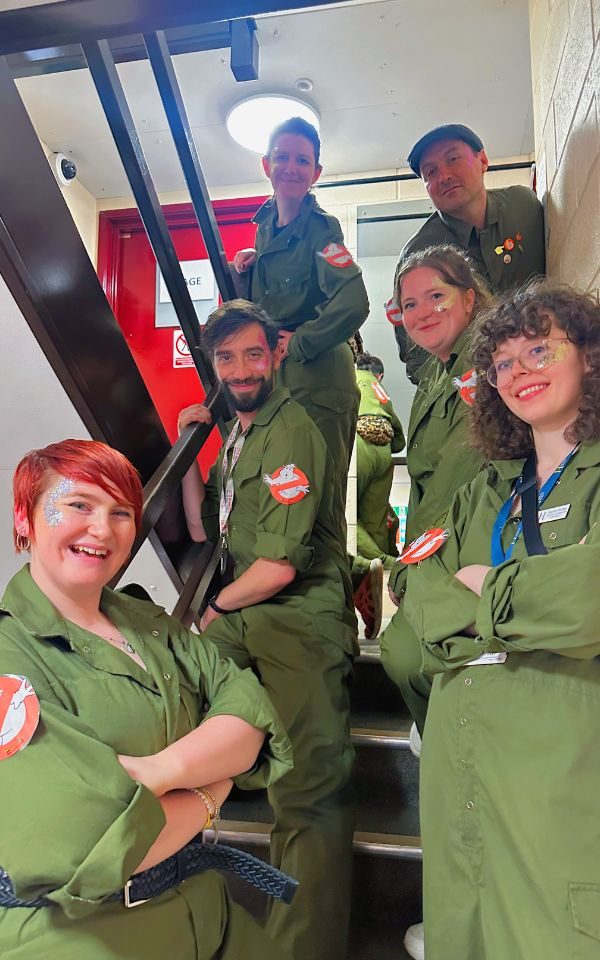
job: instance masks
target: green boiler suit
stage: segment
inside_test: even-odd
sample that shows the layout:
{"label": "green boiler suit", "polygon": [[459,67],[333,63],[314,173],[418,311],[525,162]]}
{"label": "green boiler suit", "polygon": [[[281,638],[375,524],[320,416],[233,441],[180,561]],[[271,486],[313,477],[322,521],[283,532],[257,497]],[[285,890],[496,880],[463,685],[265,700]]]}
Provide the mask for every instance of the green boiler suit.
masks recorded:
{"label": "green boiler suit", "polygon": [[5,960],[223,960],[290,958],[282,948],[272,942],[245,911],[231,902],[222,875],[212,870],[198,875],[132,910],[121,902],[102,902],[106,897],[122,888],[164,827],[164,813],[156,797],[144,786],[130,779],[116,754],[145,755],[158,752],[194,729],[207,717],[234,714],[269,734],[257,768],[235,781],[249,789],[269,783],[291,768],[291,748],[269,700],[252,673],[218,657],[217,650],[153,604],[104,589],[100,607],[140,655],[147,669],[96,635],[62,618],[31,578],[27,565],[10,581],[0,605],[0,673],[27,677],[40,703],[40,722],[27,747],[0,762],[2,817],[0,821],[0,863],[11,878],[17,897],[28,900],[44,894],[53,902],[49,908],[0,908],[0,956]]}
{"label": "green boiler suit", "polygon": [[390,442],[384,445],[375,445],[357,434],[357,551],[360,556],[369,559],[381,558],[385,561],[390,555],[388,520],[389,500],[393,477],[392,453],[400,452],[404,448],[405,438],[401,424],[394,410],[390,399],[377,377],[371,371],[358,369],[355,375],[360,394],[359,418],[365,416],[383,417],[393,429],[393,436]]}
{"label": "green boiler suit", "polygon": [[[289,736],[294,756],[294,769],[267,792],[275,819],[271,840],[271,862],[300,881],[292,906],[271,905],[266,929],[272,939],[289,950],[295,960],[346,960],[350,902],[354,801],[349,781],[354,757],[350,736],[348,689],[357,634],[355,614],[347,609],[343,581],[347,560],[332,525],[333,480],[324,440],[305,410],[282,388],[276,388],[252,421],[233,472],[234,496],[228,523],[229,549],[236,579],[259,558],[288,561],[298,571],[293,581],[271,598],[214,620],[204,632],[227,658],[256,670]],[[202,513],[208,538],[216,540],[223,464],[220,456],[210,474]]]}
{"label": "green boiler suit", "polygon": [[284,331],[293,331],[286,356],[278,373],[278,383],[289,390],[293,398],[304,407],[321,431],[333,461],[334,495],[332,503],[336,527],[341,541],[346,545],[346,522],[345,517],[347,477],[358,413],[358,399],[352,353],[347,342],[366,320],[369,306],[361,271],[345,248],[343,235],[338,220],[321,209],[312,193],[304,198],[299,216],[281,230],[276,227],[277,209],[274,199],[267,201],[257,213],[256,261],[251,282],[251,299],[265,310],[270,320]]}
{"label": "green boiler suit", "polygon": [[[469,377],[468,327],[459,338],[448,362],[443,364],[433,356],[428,360],[413,401],[407,437],[407,466],[411,481],[406,529],[406,545],[429,529],[442,526],[454,495],[459,488],[474,477],[481,465],[482,456],[470,446],[468,423],[469,404],[462,397],[454,379]],[[400,604],[390,623],[380,637],[383,667],[399,688],[421,733],[424,727],[431,682],[421,669],[421,654],[413,633],[407,626],[402,603],[406,584],[407,566],[399,562],[392,570],[389,583]]]}
{"label": "green boiler suit", "polygon": [[[487,573],[480,598],[453,577],[457,570],[469,564],[490,564],[491,533],[497,516],[522,469],[524,460],[495,461],[456,494],[448,519],[449,539],[438,552],[409,571],[404,607],[406,617],[422,646],[423,668],[434,680],[421,755],[421,821],[423,842],[425,949],[428,960],[596,960],[600,955],[600,753],[597,746],[600,727],[600,442],[584,442],[541,507],[540,531],[548,555],[528,557],[521,533],[510,558]],[[501,539],[505,552],[521,518],[515,515],[506,522]],[[476,662],[483,653],[499,662]]]}

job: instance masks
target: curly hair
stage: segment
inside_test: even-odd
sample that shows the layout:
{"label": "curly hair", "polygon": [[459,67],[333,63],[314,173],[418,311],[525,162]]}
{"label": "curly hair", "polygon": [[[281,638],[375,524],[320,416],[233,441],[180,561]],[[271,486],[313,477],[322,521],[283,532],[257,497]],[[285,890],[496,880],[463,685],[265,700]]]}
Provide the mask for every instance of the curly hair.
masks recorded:
{"label": "curly hair", "polygon": [[360,370],[367,370],[376,375],[384,374],[384,367],[382,361],[377,357],[367,352],[361,352],[356,359],[356,367]]}
{"label": "curly hair", "polygon": [[492,362],[492,355],[506,340],[524,336],[532,339],[548,335],[553,322],[565,333],[569,341],[585,353],[591,371],[583,376],[578,416],[565,432],[564,437],[571,443],[600,439],[600,306],[591,295],[578,293],[568,286],[537,280],[525,287],[498,297],[478,319],[472,331],[471,352],[477,375],[474,403],[471,414],[472,443],[489,459],[508,459],[526,457],[534,447],[531,428],[508,409],[496,389],[489,384],[486,374]]}
{"label": "curly hair", "polygon": [[465,291],[473,289],[475,294],[473,312],[473,318],[486,306],[490,298],[490,293],[484,281],[479,275],[473,262],[462,250],[452,244],[442,244],[427,247],[413,253],[399,263],[396,269],[394,281],[394,289],[397,302],[401,303],[401,284],[404,277],[416,269],[424,267],[435,270],[447,284]]}

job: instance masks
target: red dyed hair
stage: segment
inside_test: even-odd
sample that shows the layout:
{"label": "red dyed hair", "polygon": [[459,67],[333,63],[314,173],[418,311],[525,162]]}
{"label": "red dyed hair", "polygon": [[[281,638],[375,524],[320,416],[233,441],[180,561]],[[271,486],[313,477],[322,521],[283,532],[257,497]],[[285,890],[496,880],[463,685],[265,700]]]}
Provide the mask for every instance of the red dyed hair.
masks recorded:
{"label": "red dyed hair", "polygon": [[[17,466],[13,480],[14,509],[24,513],[33,528],[33,512],[39,498],[48,488],[51,473],[75,480],[96,484],[120,502],[133,506],[137,534],[141,525],[143,498],[141,481],[137,471],[124,455],[104,443],[90,440],[68,439],[28,453]],[[17,530],[13,529],[16,549],[20,552],[16,542]]]}

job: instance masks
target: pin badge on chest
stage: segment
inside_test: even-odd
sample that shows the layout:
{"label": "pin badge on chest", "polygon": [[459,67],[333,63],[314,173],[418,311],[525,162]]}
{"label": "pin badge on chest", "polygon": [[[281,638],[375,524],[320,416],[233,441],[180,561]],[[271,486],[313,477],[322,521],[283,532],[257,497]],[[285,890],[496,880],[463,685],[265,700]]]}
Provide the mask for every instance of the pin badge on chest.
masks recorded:
{"label": "pin badge on chest", "polygon": [[25,748],[32,738],[39,723],[40,711],[39,701],[32,685],[26,677],[18,675],[7,674],[0,676],[0,760],[7,759]]}
{"label": "pin badge on chest", "polygon": [[432,528],[413,541],[403,552],[400,556],[400,561],[406,564],[415,564],[431,556],[440,549],[449,537],[449,530],[441,528]]}

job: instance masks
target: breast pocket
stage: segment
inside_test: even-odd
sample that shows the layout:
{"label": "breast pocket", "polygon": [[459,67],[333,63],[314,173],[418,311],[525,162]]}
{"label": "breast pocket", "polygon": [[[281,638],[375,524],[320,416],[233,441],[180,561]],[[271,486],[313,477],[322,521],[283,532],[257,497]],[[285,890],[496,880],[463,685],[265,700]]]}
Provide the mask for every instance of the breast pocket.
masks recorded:
{"label": "breast pocket", "polygon": [[562,547],[579,543],[590,531],[590,522],[591,504],[586,501],[579,501],[568,496],[560,497],[560,485],[557,491],[553,491],[553,496],[541,506],[539,513],[540,528],[542,539],[549,552]]}
{"label": "breast pocket", "polygon": [[569,905],[572,923],[570,960],[597,960],[600,955],[600,884],[594,883],[569,883]]}
{"label": "breast pocket", "polygon": [[255,458],[245,458],[240,460],[234,469],[234,487],[238,488],[246,484],[257,476],[261,469],[262,463],[261,459]]}

